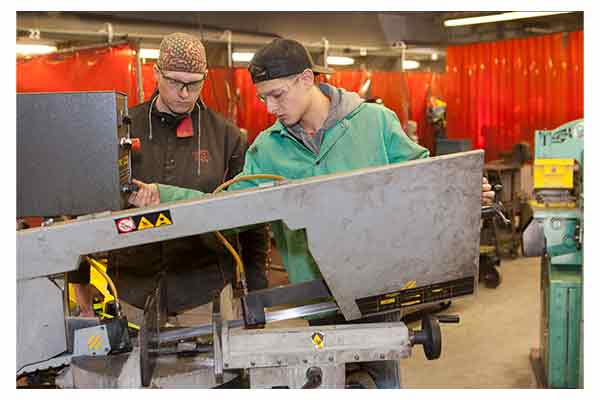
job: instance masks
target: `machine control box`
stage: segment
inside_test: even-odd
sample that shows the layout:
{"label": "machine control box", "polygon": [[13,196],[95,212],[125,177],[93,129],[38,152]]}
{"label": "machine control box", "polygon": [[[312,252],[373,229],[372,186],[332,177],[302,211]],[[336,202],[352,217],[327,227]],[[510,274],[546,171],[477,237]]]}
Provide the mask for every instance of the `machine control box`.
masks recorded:
{"label": "machine control box", "polygon": [[129,135],[129,121],[126,95],[116,92],[65,92],[61,93],[35,93],[17,94],[17,217],[40,216],[80,215],[110,210],[120,210],[126,206],[126,195],[121,189],[131,181],[130,147],[120,145]]}

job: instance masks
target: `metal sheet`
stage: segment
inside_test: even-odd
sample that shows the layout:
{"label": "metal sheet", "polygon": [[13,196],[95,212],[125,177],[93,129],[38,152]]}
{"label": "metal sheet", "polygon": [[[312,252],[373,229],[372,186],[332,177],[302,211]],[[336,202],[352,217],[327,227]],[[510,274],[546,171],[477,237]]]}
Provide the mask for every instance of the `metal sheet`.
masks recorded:
{"label": "metal sheet", "polygon": [[[478,277],[481,181],[483,162],[483,150],[464,153],[295,181],[286,184],[210,196],[195,200],[163,204],[155,207],[89,216],[82,220],[17,232],[17,279],[75,269],[80,255],[197,234],[279,220],[291,229],[306,229],[310,251],[345,317],[352,320],[361,317],[356,299],[398,290],[408,285],[424,286],[463,278]],[[117,218],[161,211],[170,209],[173,224],[124,234],[118,234],[115,224]]]}
{"label": "metal sheet", "polygon": [[[307,369],[312,366],[302,366],[298,367],[282,367],[252,368],[249,372],[251,389],[270,389],[274,387],[294,389],[300,389],[305,384],[307,379],[306,375]],[[341,389],[345,388],[346,369],[344,364],[339,365],[318,365],[322,372],[322,382],[318,389]]]}
{"label": "metal sheet", "polygon": [[36,279],[17,281],[17,374],[23,369],[31,364],[50,359],[66,351],[67,347],[62,295],[61,290],[47,278],[36,278]]}

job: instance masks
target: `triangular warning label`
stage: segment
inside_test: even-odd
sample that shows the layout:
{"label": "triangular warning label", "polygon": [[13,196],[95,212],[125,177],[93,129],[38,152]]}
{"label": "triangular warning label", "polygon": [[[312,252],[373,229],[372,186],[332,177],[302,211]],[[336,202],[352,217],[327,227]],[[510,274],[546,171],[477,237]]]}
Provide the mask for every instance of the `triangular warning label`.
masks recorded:
{"label": "triangular warning label", "polygon": [[158,227],[164,224],[171,225],[172,223],[173,222],[162,213],[160,213],[156,221],[155,226],[156,227]]}
{"label": "triangular warning label", "polygon": [[149,228],[153,228],[154,226],[146,217],[142,217],[138,225],[138,230],[141,230]]}

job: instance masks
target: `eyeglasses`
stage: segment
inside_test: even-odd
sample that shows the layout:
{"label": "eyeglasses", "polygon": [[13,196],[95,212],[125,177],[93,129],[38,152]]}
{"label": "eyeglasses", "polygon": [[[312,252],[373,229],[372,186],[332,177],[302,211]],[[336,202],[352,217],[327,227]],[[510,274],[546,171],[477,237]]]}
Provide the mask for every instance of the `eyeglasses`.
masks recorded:
{"label": "eyeglasses", "polygon": [[280,103],[286,98],[292,86],[297,82],[300,75],[297,75],[292,82],[287,84],[281,88],[273,90],[266,94],[257,94],[258,99],[265,104],[270,96],[275,102]]}
{"label": "eyeglasses", "polygon": [[157,67],[158,71],[165,80],[167,84],[171,89],[179,91],[183,91],[184,88],[187,88],[188,92],[195,92],[200,90],[205,79],[206,79],[207,72],[201,73],[202,77],[200,80],[193,81],[189,82],[184,82],[167,76],[163,73],[161,69]]}

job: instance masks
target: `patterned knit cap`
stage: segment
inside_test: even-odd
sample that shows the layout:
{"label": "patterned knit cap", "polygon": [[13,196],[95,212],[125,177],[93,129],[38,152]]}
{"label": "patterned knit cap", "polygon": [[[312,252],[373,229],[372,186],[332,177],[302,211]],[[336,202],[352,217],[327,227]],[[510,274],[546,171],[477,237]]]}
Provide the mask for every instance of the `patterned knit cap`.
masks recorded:
{"label": "patterned knit cap", "polygon": [[160,53],[158,61],[159,68],[164,71],[172,71],[194,73],[204,73],[206,66],[206,56],[204,47],[200,40],[193,36],[185,33],[173,33],[164,37],[160,46]]}

